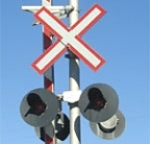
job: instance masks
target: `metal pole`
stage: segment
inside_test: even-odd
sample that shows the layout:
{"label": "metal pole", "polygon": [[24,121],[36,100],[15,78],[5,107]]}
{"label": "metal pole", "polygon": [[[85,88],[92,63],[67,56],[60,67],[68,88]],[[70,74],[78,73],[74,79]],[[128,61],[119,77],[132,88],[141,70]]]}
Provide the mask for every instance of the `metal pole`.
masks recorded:
{"label": "metal pole", "polygon": [[[77,102],[75,103],[70,103],[70,144],[80,144],[80,111],[78,107],[78,103]],[[70,85],[70,89],[71,91],[75,91],[80,89],[79,78],[79,60],[70,50],[69,52],[69,72],[70,80],[69,78]],[[78,6],[78,0],[69,0],[71,6],[73,6],[74,10],[70,13],[69,18],[70,22],[70,26],[72,26],[78,19],[78,15],[79,11]]]}
{"label": "metal pole", "polygon": [[[44,76],[44,88],[46,88],[48,90],[53,92],[54,90],[54,66],[53,66],[46,72],[47,74],[47,76]],[[50,32],[48,31],[43,27],[43,35],[44,45],[44,49],[45,51],[52,43],[52,39],[50,39]],[[45,144],[55,144],[55,135],[54,138],[50,138],[45,132]],[[54,126],[54,121],[53,124]],[[48,47],[46,47],[47,45]]]}
{"label": "metal pole", "polygon": [[[54,91],[54,66],[53,66],[46,72],[46,76],[44,76],[44,88],[45,88],[50,91]],[[52,36],[50,32],[43,26],[42,25],[43,39],[43,50],[46,50],[52,43]],[[55,144],[55,135],[54,138],[50,138],[45,132],[45,144]],[[44,6],[48,5],[51,6],[52,4],[52,0],[42,0],[42,5]]]}

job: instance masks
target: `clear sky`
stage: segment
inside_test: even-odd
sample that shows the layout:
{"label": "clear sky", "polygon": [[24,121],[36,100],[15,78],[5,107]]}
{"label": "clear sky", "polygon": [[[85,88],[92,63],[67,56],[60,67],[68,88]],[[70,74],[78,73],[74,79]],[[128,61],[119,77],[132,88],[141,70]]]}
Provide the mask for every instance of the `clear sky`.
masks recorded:
{"label": "clear sky", "polygon": [[[81,117],[81,143],[86,144],[150,144],[149,117],[150,111],[149,106],[149,86],[148,88],[149,74],[149,49],[148,41],[149,27],[148,23],[149,15],[148,11],[149,5],[148,0],[79,0],[80,16],[84,14],[93,4],[97,3],[103,7],[107,12],[90,30],[84,34],[83,39],[93,48],[105,58],[106,62],[104,66],[96,72],[93,72],[86,64],[81,61],[80,66],[80,84],[81,90],[94,83],[105,83],[110,85],[117,91],[119,98],[119,110],[122,112],[126,119],[126,127],[122,135],[118,138],[114,140],[103,140],[94,135],[89,126],[89,121],[82,116]],[[34,128],[24,122],[20,114],[20,103],[25,94],[34,89],[43,87],[43,76],[38,74],[31,68],[31,64],[38,56],[42,54],[42,33],[40,25],[32,27],[31,25],[34,20],[33,14],[21,10],[21,5],[40,5],[41,1],[39,0],[16,0],[12,1],[8,0],[4,0],[0,2],[0,39],[1,75],[0,124],[0,144],[42,144],[43,142],[38,139],[34,132]],[[69,69],[68,60],[62,56],[55,64],[55,93],[58,94],[69,89]],[[64,5],[68,4],[68,0],[54,0],[54,5]],[[63,101],[63,112],[69,115],[69,106]],[[69,144],[69,138],[61,144]],[[67,20],[63,21],[68,24]]]}

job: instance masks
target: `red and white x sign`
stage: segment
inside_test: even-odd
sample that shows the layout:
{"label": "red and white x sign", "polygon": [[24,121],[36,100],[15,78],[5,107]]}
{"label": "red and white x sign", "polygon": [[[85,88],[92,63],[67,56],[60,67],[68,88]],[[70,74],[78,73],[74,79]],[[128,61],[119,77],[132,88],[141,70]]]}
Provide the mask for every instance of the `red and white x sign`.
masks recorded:
{"label": "red and white x sign", "polygon": [[96,3],[92,8],[81,17],[74,25],[69,28],[61,21],[56,17],[48,10],[44,7],[40,9],[36,14],[35,12],[35,16],[39,22],[45,26],[48,30],[58,38],[58,40],[53,44],[37,59],[33,62],[32,66],[38,73],[43,74],[49,67],[53,65],[56,60],[64,53],[69,49],[78,57],[81,59],[95,71],[99,69],[105,62],[105,60],[93,49],[84,41],[81,38],[82,35],[94,24],[104,15],[106,11],[100,6]]}

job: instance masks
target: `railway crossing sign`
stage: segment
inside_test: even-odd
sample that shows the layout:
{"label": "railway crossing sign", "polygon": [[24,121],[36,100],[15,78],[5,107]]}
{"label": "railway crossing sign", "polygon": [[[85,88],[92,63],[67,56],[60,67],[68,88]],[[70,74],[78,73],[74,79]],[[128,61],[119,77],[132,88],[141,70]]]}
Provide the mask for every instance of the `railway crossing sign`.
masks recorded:
{"label": "railway crossing sign", "polygon": [[54,35],[58,38],[58,40],[43,52],[43,54],[39,57],[32,63],[32,67],[40,74],[46,73],[45,72],[49,69],[47,68],[51,67],[58,58],[69,49],[71,51],[79,58],[83,60],[87,65],[95,71],[97,71],[105,62],[105,60],[93,49],[84,41],[80,37],[93,25],[103,16],[106,12],[102,7],[97,4],[96,4],[88,10],[76,23],[69,28],[60,20],[52,13],[47,9],[43,7],[38,11],[35,14],[36,19],[42,24]]}

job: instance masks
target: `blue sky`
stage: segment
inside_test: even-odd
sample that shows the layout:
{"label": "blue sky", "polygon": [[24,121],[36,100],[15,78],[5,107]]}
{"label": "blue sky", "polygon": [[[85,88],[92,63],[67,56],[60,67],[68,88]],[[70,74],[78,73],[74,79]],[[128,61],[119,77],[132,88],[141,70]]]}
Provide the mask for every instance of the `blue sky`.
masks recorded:
{"label": "blue sky", "polygon": [[[81,143],[84,144],[98,143],[107,144],[135,144],[149,144],[149,116],[150,110],[148,105],[149,103],[149,89],[148,85],[149,79],[149,44],[148,46],[149,38],[149,27],[148,23],[149,15],[148,11],[149,5],[148,0],[104,0],[91,0],[87,1],[79,0],[80,16],[84,14],[93,4],[97,3],[103,7],[107,12],[94,26],[84,34],[83,38],[87,43],[104,57],[106,61],[105,65],[95,73],[86,65],[81,60],[80,67],[80,86],[81,90],[94,83],[105,83],[110,85],[117,91],[119,98],[119,109],[124,115],[126,119],[126,127],[123,134],[117,139],[108,141],[100,139],[94,135],[89,126],[89,122],[81,115]],[[0,22],[1,22],[0,31],[1,73],[1,92],[0,131],[0,143],[5,144],[34,144],[32,143],[40,144],[44,143],[35,136],[34,128],[26,124],[22,119],[20,113],[20,103],[25,94],[31,90],[36,88],[43,87],[43,76],[38,74],[31,68],[31,64],[38,56],[42,54],[42,33],[40,25],[33,27],[31,25],[34,20],[33,14],[20,10],[22,5],[40,5],[40,0],[20,0],[11,2],[7,0],[0,2],[1,9]],[[69,89],[69,74],[68,59],[65,59],[63,55],[55,64],[55,93],[61,93]],[[54,0],[54,5],[64,5],[68,4],[68,0]],[[69,106],[63,101],[63,110],[68,116],[69,110]],[[69,138],[61,144],[69,144]],[[67,20],[63,21],[68,24]]]}

